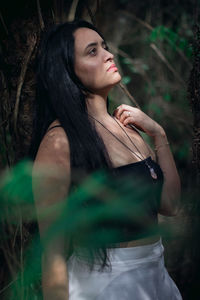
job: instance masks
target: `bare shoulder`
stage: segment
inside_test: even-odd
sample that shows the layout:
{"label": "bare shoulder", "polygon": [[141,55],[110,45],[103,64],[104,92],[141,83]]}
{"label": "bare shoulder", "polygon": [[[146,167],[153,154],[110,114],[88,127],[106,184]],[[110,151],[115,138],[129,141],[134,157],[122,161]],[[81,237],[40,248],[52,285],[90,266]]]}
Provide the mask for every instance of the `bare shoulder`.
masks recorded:
{"label": "bare shoulder", "polygon": [[[63,128],[61,127],[56,127],[51,130],[47,131],[41,142],[34,162],[32,174],[33,193],[37,211],[38,211],[38,219],[41,236],[43,236],[44,232],[50,227],[59,215],[67,198],[71,181],[70,153],[69,148],[69,144],[67,136]],[[51,208],[52,205],[60,204],[54,207],[46,213],[46,208]],[[40,218],[40,214],[44,213],[46,214],[44,218]]]}
{"label": "bare shoulder", "polygon": [[61,127],[55,127],[48,131],[47,132],[43,138],[40,145],[36,156],[35,163],[36,164],[50,164],[66,168],[66,167],[69,168],[70,160],[70,151],[69,142],[66,134],[63,128]]}

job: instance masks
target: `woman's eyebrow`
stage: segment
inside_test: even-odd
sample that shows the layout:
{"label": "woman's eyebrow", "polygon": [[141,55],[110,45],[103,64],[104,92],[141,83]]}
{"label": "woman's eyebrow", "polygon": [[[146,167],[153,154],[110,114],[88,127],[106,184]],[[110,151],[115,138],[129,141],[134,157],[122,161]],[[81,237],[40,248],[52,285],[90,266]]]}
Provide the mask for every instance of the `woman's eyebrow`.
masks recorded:
{"label": "woman's eyebrow", "polygon": [[[89,47],[96,46],[98,45],[98,42],[91,42],[93,43],[89,43],[85,48],[86,51]],[[101,45],[106,45],[106,43],[103,39],[101,42]]]}
{"label": "woman's eyebrow", "polygon": [[85,49],[86,51],[89,47],[96,46],[99,44],[97,42],[93,42],[89,44],[88,44]]}

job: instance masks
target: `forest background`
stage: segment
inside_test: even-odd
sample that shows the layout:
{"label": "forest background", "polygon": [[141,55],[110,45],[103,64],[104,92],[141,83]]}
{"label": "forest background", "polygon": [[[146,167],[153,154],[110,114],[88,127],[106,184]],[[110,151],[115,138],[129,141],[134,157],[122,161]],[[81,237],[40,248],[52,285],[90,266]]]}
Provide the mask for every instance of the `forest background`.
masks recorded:
{"label": "forest background", "polygon": [[[0,299],[40,299],[40,286],[36,282],[33,274],[40,271],[34,269],[34,263],[25,270],[27,255],[26,250],[34,231],[32,223],[27,221],[26,211],[21,203],[18,196],[23,194],[30,179],[24,180],[27,170],[27,166],[18,164],[26,157],[30,143],[32,130],[32,109],[35,97],[35,59],[41,34],[46,29],[52,24],[80,18],[93,22],[106,38],[122,75],[122,84],[113,89],[110,95],[110,111],[122,103],[138,106],[165,128],[181,178],[183,188],[181,209],[178,215],[170,218],[160,217],[160,222],[167,225],[170,233],[166,234],[163,241],[166,249],[166,262],[168,270],[180,289],[184,299],[199,299],[200,294],[198,285],[200,281],[198,244],[200,239],[199,212],[200,154],[200,101],[199,97],[200,45],[199,16],[200,4],[198,0],[166,1],[111,0],[94,1],[84,0],[68,1],[20,0],[14,1],[8,0],[0,5],[0,89],[0,144],[1,196],[1,211],[0,215],[1,227],[0,256],[1,261],[0,278],[1,285],[0,294]],[[5,171],[12,169],[14,165],[18,166],[9,176],[5,175]],[[4,189],[5,185],[10,192],[5,195]],[[23,199],[30,196],[27,190]]]}

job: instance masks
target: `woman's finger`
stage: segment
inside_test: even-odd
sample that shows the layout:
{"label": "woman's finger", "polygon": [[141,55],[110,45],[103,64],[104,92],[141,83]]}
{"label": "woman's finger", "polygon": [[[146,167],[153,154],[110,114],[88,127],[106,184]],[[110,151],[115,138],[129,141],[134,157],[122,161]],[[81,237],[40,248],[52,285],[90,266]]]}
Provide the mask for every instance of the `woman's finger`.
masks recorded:
{"label": "woman's finger", "polygon": [[123,123],[124,127],[125,126],[129,124],[133,124],[133,121],[131,116],[129,116],[125,118],[122,123]]}
{"label": "woman's finger", "polygon": [[131,116],[131,112],[130,111],[126,111],[124,110],[120,116],[119,120],[120,120],[121,123],[123,123],[125,119]]}
{"label": "woman's finger", "polygon": [[118,106],[115,112],[115,116],[119,119],[123,111],[128,110],[128,108],[131,108],[127,105],[123,104],[119,106]]}

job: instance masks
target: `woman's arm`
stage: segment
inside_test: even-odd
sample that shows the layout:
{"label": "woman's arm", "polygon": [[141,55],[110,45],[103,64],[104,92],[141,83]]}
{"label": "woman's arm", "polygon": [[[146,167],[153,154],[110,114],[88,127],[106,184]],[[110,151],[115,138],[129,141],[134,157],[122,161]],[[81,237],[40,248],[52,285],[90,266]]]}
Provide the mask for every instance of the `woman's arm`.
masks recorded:
{"label": "woman's arm", "polygon": [[33,189],[36,208],[37,212],[40,235],[43,248],[42,263],[42,283],[44,300],[68,300],[68,278],[67,267],[65,258],[66,238],[63,233],[56,232],[47,239],[47,234],[50,227],[53,226],[61,214],[68,191],[70,182],[70,157],[68,140],[64,131],[60,126],[59,128],[55,128],[46,134],[41,143],[34,163],[33,172]]}
{"label": "woman's arm", "polygon": [[180,179],[175,163],[173,156],[170,149],[166,134],[161,126],[160,132],[153,137],[155,148],[157,160],[163,172],[164,178],[164,182],[162,190],[161,200],[159,212],[160,214],[168,216],[175,216],[179,210],[180,204],[180,200],[181,188]]}
{"label": "woman's arm", "polygon": [[166,134],[163,128],[156,122],[149,117],[143,112],[139,109],[123,104],[117,108],[115,112],[115,116],[125,125],[132,124],[152,137],[155,146],[157,159],[160,166],[163,172],[164,180],[159,211],[160,214],[168,216],[173,216],[177,214],[179,208],[180,202],[180,193],[181,189],[180,184],[180,180],[173,157],[168,143]]}

